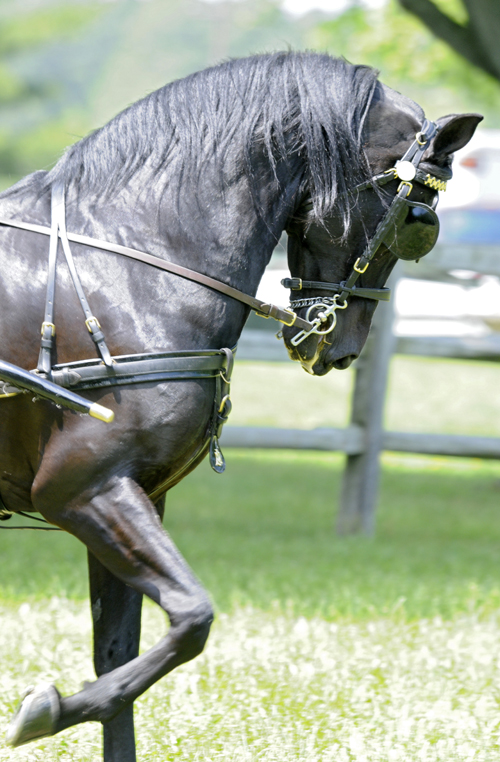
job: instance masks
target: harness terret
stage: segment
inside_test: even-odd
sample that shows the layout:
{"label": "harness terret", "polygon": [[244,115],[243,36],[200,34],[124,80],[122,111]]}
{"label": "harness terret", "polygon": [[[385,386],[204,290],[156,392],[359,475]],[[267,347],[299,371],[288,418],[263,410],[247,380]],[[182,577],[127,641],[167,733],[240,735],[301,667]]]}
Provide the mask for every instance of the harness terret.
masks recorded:
{"label": "harness terret", "polygon": [[[290,307],[294,310],[307,307],[306,319],[314,324],[310,330],[302,330],[291,339],[291,344],[296,346],[313,334],[326,335],[334,330],[337,320],[336,311],[348,307],[347,298],[353,296],[376,300],[390,300],[390,288],[367,288],[356,286],[357,281],[368,268],[375,254],[382,244],[399,258],[406,260],[418,260],[434,247],[439,233],[439,221],[434,209],[424,203],[408,201],[408,197],[412,190],[414,181],[438,191],[446,189],[446,180],[451,179],[451,169],[440,169],[441,177],[432,176],[418,167],[430,141],[437,133],[439,128],[436,124],[426,119],[414,141],[401,159],[390,169],[355,187],[352,193],[383,186],[396,179],[401,179],[396,195],[361,256],[356,261],[348,278],[340,283],[331,283],[303,280],[299,278],[286,278],[281,281],[282,285],[293,292],[305,289],[314,289],[336,293],[333,297],[313,297],[290,300]],[[307,203],[305,209],[312,208],[312,203]],[[312,317],[315,310],[319,310],[316,317]]]}

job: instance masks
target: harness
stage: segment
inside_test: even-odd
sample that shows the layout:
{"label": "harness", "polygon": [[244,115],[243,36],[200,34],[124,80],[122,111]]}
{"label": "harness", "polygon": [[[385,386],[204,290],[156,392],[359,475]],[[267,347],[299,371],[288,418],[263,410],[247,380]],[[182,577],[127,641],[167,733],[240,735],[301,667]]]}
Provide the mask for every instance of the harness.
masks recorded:
{"label": "harness", "polygon": [[[413,180],[437,190],[444,190],[452,171],[442,170],[442,177],[433,177],[418,168],[428,144],[439,129],[433,122],[425,120],[422,129],[400,161],[392,168],[355,187],[352,193],[383,186],[396,178],[401,180],[397,193],[362,255],[356,261],[348,278],[339,284],[286,278],[281,283],[292,291],[315,289],[334,293],[334,297],[315,297],[291,300],[289,309],[284,309],[258,299],[215,279],[159,257],[118,244],[106,242],[88,236],[66,232],[64,187],[56,182],[52,188],[51,227],[0,217],[0,225],[49,236],[48,278],[39,357],[36,370],[28,371],[0,360],[0,398],[29,393],[63,406],[108,422],[115,418],[112,411],[81,396],[80,391],[183,379],[215,378],[215,390],[213,412],[208,432],[210,465],[218,473],[225,471],[225,462],[219,444],[219,436],[231,410],[230,385],[235,349],[177,351],[111,357],[99,322],[92,312],[82,287],[71,252],[70,242],[125,256],[200,284],[246,304],[260,316],[275,319],[287,326],[296,326],[302,330],[290,341],[295,347],[312,334],[325,335],[334,330],[337,320],[336,311],[348,307],[347,298],[351,296],[388,301],[391,289],[358,287],[355,283],[367,269],[380,245],[384,244],[393,254],[403,259],[419,259],[431,250],[437,239],[439,223],[434,209],[424,204],[409,201]],[[51,357],[55,334],[54,311],[57,260],[59,240],[85,317],[85,323],[101,359],[51,365]],[[167,490],[176,475],[155,490],[150,496],[155,501]],[[183,470],[187,470],[206,448],[206,438]],[[12,515],[0,499],[0,521]],[[295,310],[308,306],[306,319],[299,317]],[[409,224],[413,226],[409,236],[405,234]]]}
{"label": "harness", "polygon": [[[70,246],[71,242],[122,255],[196,282],[240,301],[265,318],[273,318],[289,326],[296,325],[308,331],[313,325],[296,315],[293,311],[267,303],[206,275],[146,253],[119,244],[106,242],[86,236],[67,232],[64,187],[57,183],[52,186],[50,227],[17,220],[0,218],[0,225],[11,227],[49,236],[48,277],[39,356],[37,369],[29,372],[0,359],[0,399],[23,393],[31,393],[83,414],[87,414],[106,422],[111,422],[115,416],[112,411],[79,395],[80,391],[115,387],[125,385],[184,379],[215,378],[216,387],[210,435],[209,455],[212,468],[219,473],[225,470],[224,459],[218,442],[223,424],[228,418],[231,406],[229,394],[231,373],[234,357],[231,349],[168,352],[111,357],[98,318],[93,314],[81,284]],[[54,317],[57,260],[59,240],[84,314],[85,324],[100,356],[101,360],[87,360],[56,365],[52,367],[51,358],[56,332]],[[0,500],[0,520],[3,511]]]}
{"label": "harness", "polygon": [[[438,191],[446,190],[446,180],[451,179],[451,169],[442,169],[439,177],[432,176],[418,167],[430,141],[440,130],[436,124],[426,119],[420,132],[402,158],[390,169],[353,188],[351,193],[359,192],[376,187],[381,187],[396,179],[401,181],[392,202],[362,254],[356,261],[348,278],[340,283],[333,283],[303,280],[299,278],[286,278],[281,281],[282,285],[294,292],[306,289],[315,289],[335,293],[333,297],[317,296],[290,300],[290,307],[294,310],[307,307],[306,319],[314,324],[310,330],[303,329],[291,339],[291,344],[297,346],[312,334],[325,335],[333,331],[337,321],[336,310],[344,310],[348,305],[347,298],[353,296],[380,301],[388,301],[390,297],[390,288],[366,288],[355,285],[361,275],[365,273],[382,243],[399,258],[406,260],[418,260],[434,247],[439,233],[439,221],[434,209],[423,203],[409,201],[408,197],[412,190],[414,181]],[[304,208],[309,211],[313,205],[309,201]],[[313,317],[315,310],[320,311]]]}

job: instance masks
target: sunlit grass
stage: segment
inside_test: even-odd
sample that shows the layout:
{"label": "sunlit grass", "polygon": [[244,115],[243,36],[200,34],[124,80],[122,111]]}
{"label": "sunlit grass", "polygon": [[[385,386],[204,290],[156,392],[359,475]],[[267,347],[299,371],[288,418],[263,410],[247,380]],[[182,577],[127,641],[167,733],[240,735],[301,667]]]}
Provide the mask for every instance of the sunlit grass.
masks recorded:
{"label": "sunlit grass", "polygon": [[[494,436],[500,436],[500,367],[497,363],[477,362],[397,355],[392,358],[386,408],[386,428],[393,430]],[[354,370],[333,371],[324,377],[318,378],[307,375],[296,363],[261,363],[236,361],[232,389],[233,409],[229,425],[277,426],[284,428],[312,428],[324,426],[345,426],[349,417],[350,396],[354,375]]]}
{"label": "sunlit grass", "polygon": [[[500,624],[497,616],[482,620],[466,615],[448,623],[439,618],[408,624],[381,618],[365,624],[332,623],[245,608],[218,617],[204,655],[163,679],[136,702],[138,760],[201,762],[229,761],[298,762],[358,762],[496,760],[499,752]],[[80,681],[92,676],[88,652],[90,637],[87,609],[82,603],[56,600],[46,603],[1,609],[0,654],[3,688],[0,700],[0,722],[5,725],[12,711],[14,698],[32,679],[55,680],[61,690],[77,690]],[[89,723],[14,751],[0,748],[0,760],[72,760],[76,762],[99,759],[100,727]],[[164,620],[157,610],[147,605],[144,618],[145,646],[149,646],[164,633]]]}

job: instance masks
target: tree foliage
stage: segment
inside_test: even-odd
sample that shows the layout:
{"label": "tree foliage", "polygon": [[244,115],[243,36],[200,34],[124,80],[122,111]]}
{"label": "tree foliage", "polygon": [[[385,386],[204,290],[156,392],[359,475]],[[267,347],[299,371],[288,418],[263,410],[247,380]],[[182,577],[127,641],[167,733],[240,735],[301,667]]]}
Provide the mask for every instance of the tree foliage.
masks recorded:
{"label": "tree foliage", "polygon": [[[356,4],[337,18],[319,24],[311,40],[312,46],[326,49],[335,54],[342,55],[356,63],[366,63],[380,69],[382,80],[420,103],[431,117],[459,111],[477,111],[487,115],[487,126],[500,126],[500,116],[498,112],[498,84],[492,76],[474,67],[432,34],[419,20],[402,10],[395,0],[389,0],[386,6],[372,11]],[[445,5],[454,17],[454,23],[463,23],[460,13],[462,7],[454,0],[441,0],[441,5]]]}
{"label": "tree foliage", "polygon": [[399,0],[402,7],[418,17],[429,29],[432,33],[444,41],[468,61],[500,81],[500,8],[498,0],[462,0],[458,15],[448,8],[449,3],[437,2],[430,0]]}
{"label": "tree foliage", "polygon": [[[57,158],[61,149],[60,135],[61,129],[61,93],[65,76],[55,77],[53,71],[64,63],[57,60],[57,44],[72,42],[81,30],[103,12],[103,6],[93,1],[61,5],[39,4],[32,9],[19,9],[19,5],[6,4],[0,12],[0,175],[20,175],[30,168],[30,159],[35,152],[44,162]],[[51,121],[52,133],[48,134],[45,125]],[[52,54],[52,65],[47,65],[46,56]],[[41,141],[45,149],[40,153]]]}

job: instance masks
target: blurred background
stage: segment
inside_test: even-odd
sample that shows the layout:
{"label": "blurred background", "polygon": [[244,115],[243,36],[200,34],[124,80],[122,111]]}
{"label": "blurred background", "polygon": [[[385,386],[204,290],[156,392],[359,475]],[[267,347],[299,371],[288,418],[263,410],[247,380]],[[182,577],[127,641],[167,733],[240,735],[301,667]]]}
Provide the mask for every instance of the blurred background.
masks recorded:
{"label": "blurred background", "polygon": [[[32,170],[51,167],[65,147],[102,124],[132,102],[169,81],[228,58],[289,47],[325,50],[355,63],[367,63],[381,70],[381,80],[420,103],[430,118],[462,111],[479,111],[487,116],[482,126],[490,131],[500,127],[498,100],[498,80],[491,71],[475,66],[432,32],[396,0],[238,0],[226,2],[193,0],[76,0],[0,0],[0,175],[3,188]],[[438,4],[460,28],[467,16],[463,0],[439,0]],[[477,42],[483,49],[486,43],[482,39]]]}
{"label": "blurred background", "polygon": [[[430,118],[458,112],[480,112],[486,116],[472,142],[455,159],[455,176],[439,203],[442,230],[437,249],[418,264],[408,262],[399,273],[394,330],[401,340],[390,370],[390,391],[385,412],[387,428],[492,435],[500,434],[500,386],[495,363],[500,357],[500,215],[500,46],[500,14],[496,0],[271,0],[0,0],[0,188],[5,188],[29,172],[52,167],[66,147],[107,121],[127,105],[171,80],[230,57],[291,47],[322,50],[379,68],[381,80],[420,103]],[[231,424],[291,427],[344,426],[348,419],[354,371],[334,372],[322,380],[312,379],[286,360],[284,349],[272,336],[275,325],[251,315],[239,357],[250,359],[234,388],[235,404]],[[281,242],[263,279],[259,296],[286,305],[288,294],[279,284],[286,271],[285,241]],[[272,368],[285,395],[268,391],[268,402],[262,401],[261,386],[271,370],[264,358],[282,363]],[[313,409],[297,402],[312,393],[319,403]],[[482,384],[486,390],[480,407],[473,392]],[[461,362],[464,352],[479,363]],[[422,385],[426,388],[426,404],[421,401]],[[450,401],[450,385],[457,391]],[[460,378],[464,390],[456,390]]]}
{"label": "blurred background", "polygon": [[[112,118],[120,109],[167,82],[230,57],[291,47],[322,50],[379,68],[382,81],[420,103],[430,119],[451,113],[480,112],[486,117],[472,142],[455,159],[455,177],[438,205],[443,229],[437,248],[418,264],[410,263],[400,270],[395,302],[396,352],[391,359],[384,415],[385,430],[438,435],[461,435],[462,454],[472,436],[492,442],[489,459],[383,452],[376,537],[334,536],[345,466],[343,453],[282,449],[225,449],[228,469],[221,479],[203,463],[167,497],[165,525],[211,595],[218,613],[208,654],[152,689],[139,704],[138,747],[143,759],[291,760],[466,760],[498,758],[500,591],[498,582],[500,465],[500,13],[498,0],[357,0],[0,0],[0,189],[32,171],[52,167],[66,147]],[[67,533],[1,532],[0,657],[4,685],[0,713],[4,726],[25,683],[56,679],[64,694],[91,676],[85,549]],[[348,425],[356,368],[314,379],[288,360],[271,322],[251,317],[242,337],[233,379],[230,428],[344,428]],[[49,740],[57,759],[96,760],[100,743],[94,722]],[[259,295],[285,305],[289,296],[278,284],[287,270],[283,241],[264,277]],[[164,620],[147,609],[146,635],[152,641],[163,634]],[[333,655],[321,662],[323,622]],[[20,753],[0,749],[0,760],[21,759]],[[347,655],[335,646],[336,632],[348,645]],[[267,640],[280,649],[266,658]],[[37,759],[48,757],[42,740]]]}
{"label": "blurred background", "polygon": [[[52,167],[66,147],[107,121],[127,105],[169,81],[229,57],[292,47],[322,50],[379,68],[381,80],[420,103],[430,118],[463,111],[478,111],[486,117],[473,143],[457,158],[455,179],[441,201],[443,227],[440,244],[495,246],[500,239],[500,121],[499,96],[500,57],[497,51],[500,16],[495,0],[485,0],[480,4],[459,0],[216,0],[0,0],[0,190],[33,170]],[[499,289],[492,273],[477,274],[466,256],[466,265],[432,264],[430,259],[417,268],[410,264],[402,274],[416,281],[447,271],[448,287],[440,286],[438,315],[434,315],[426,284],[399,284],[397,332],[485,336],[500,324]],[[288,297],[278,284],[286,264],[282,244],[262,285],[261,296],[283,303]]]}

